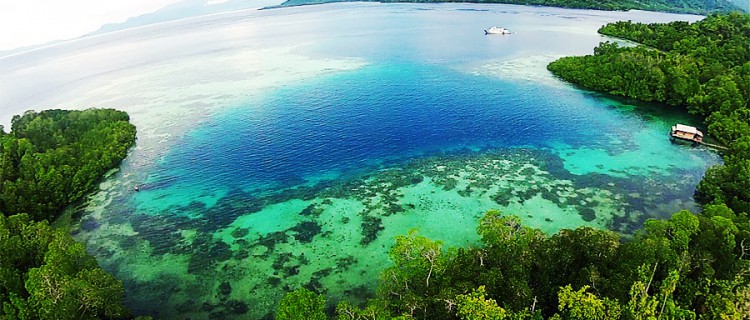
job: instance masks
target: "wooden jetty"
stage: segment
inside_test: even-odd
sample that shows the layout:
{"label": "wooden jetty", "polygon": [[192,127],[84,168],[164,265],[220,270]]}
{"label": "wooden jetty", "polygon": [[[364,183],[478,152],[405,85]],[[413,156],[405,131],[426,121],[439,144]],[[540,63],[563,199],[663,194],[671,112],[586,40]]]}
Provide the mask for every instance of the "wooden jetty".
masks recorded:
{"label": "wooden jetty", "polygon": [[706,147],[722,151],[726,151],[730,149],[728,147],[716,144],[713,144],[701,141],[699,144]]}

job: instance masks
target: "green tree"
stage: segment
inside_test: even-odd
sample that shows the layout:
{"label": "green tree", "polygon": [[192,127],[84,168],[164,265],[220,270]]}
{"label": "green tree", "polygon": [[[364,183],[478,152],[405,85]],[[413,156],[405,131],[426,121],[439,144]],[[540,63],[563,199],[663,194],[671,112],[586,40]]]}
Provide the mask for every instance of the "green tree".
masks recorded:
{"label": "green tree", "polygon": [[26,112],[23,116],[14,116],[11,133],[0,136],[0,211],[8,215],[28,212],[35,220],[52,219],[67,205],[83,198],[86,193],[92,191],[105,172],[118,166],[135,140],[135,127],[129,123],[129,117],[126,113],[110,109],[91,109],[82,111],[47,110],[37,113],[33,111]]}
{"label": "green tree", "polygon": [[750,19],[750,15],[737,13],[720,15],[709,15],[706,19],[690,24],[679,22],[664,24],[645,24],[620,21],[606,25],[598,31],[603,34],[627,39],[643,44],[635,47],[620,47],[609,42],[601,43],[594,51],[594,55],[562,58],[549,64],[547,68],[560,78],[591,89],[641,100],[662,102],[687,109],[694,113],[707,116],[706,123],[709,133],[724,143],[729,143],[743,136],[750,135]]}
{"label": "green tree", "polygon": [[412,317],[408,315],[403,315],[396,317],[392,316],[390,310],[389,310],[387,301],[379,299],[372,299],[368,301],[367,306],[363,309],[358,308],[345,301],[339,303],[336,308],[337,320],[393,320],[391,319],[405,320],[412,319]]}
{"label": "green tree", "polygon": [[327,319],[326,315],[324,311],[325,305],[325,299],[322,295],[318,295],[304,288],[300,288],[294,291],[286,293],[284,297],[280,302],[277,309],[275,317],[278,320],[323,320]]}
{"label": "green tree", "polygon": [[630,299],[624,308],[623,312],[626,319],[642,320],[653,319],[658,319],[662,317],[669,319],[695,319],[696,315],[691,311],[680,308],[675,303],[673,295],[679,280],[679,275],[677,271],[670,271],[668,277],[662,281],[658,294],[652,296],[649,292],[653,283],[657,265],[654,265],[653,270],[648,277],[649,269],[644,264],[639,270],[639,275],[641,279],[633,284],[630,291]]}
{"label": "green tree", "polygon": [[613,320],[620,319],[620,315],[621,311],[618,302],[607,299],[599,299],[593,294],[586,292],[590,287],[584,285],[579,291],[573,291],[572,287],[569,285],[562,288],[558,294],[559,305],[559,309],[564,319],[579,320]]}
{"label": "green tree", "polygon": [[484,286],[481,286],[477,289],[472,291],[471,293],[463,295],[458,295],[456,298],[456,311],[459,318],[466,320],[499,320],[506,319],[507,314],[505,310],[497,305],[496,300],[485,298],[486,292]]}
{"label": "green tree", "polygon": [[425,237],[418,235],[416,230],[411,230],[407,236],[397,236],[394,245],[388,253],[395,266],[387,268],[381,275],[379,290],[381,296],[386,297],[392,302],[397,314],[406,314],[413,315],[430,303],[429,297],[440,291],[440,286],[434,284],[436,278],[444,272],[447,260],[442,251],[443,242],[439,241],[433,241]]}
{"label": "green tree", "polygon": [[724,164],[712,167],[707,170],[703,178],[697,187],[696,194],[696,200],[702,203],[707,204],[712,203],[717,204],[724,203],[735,212],[744,213],[750,212],[750,159],[741,159],[737,160],[733,160]]}
{"label": "green tree", "polygon": [[87,254],[82,244],[76,242],[68,235],[61,230],[52,230],[45,221],[39,222],[32,222],[28,215],[17,215],[6,217],[0,214],[0,254],[4,257],[0,261],[0,318],[17,319],[116,319],[126,316],[126,312],[121,303],[124,293],[121,283],[113,277],[102,270],[91,256]]}

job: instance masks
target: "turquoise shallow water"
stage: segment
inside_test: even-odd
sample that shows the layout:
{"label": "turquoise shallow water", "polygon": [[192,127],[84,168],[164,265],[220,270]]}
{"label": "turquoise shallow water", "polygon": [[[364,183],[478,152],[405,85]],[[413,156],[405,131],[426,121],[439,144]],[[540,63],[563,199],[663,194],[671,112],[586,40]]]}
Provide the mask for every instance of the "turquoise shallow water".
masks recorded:
{"label": "turquoise shallow water", "polygon": [[[691,194],[706,168],[721,159],[709,150],[670,144],[665,134],[673,123],[701,123],[678,110],[620,100],[580,90],[561,82],[546,72],[545,65],[559,56],[588,53],[603,38],[595,33],[600,24],[620,19],[651,22],[699,17],[639,12],[607,12],[481,4],[389,5],[359,3],[231,13],[163,24],[89,38],[10,58],[0,58],[0,101],[5,119],[15,103],[43,107],[79,105],[118,107],[129,112],[139,129],[137,145],[119,172],[106,179],[84,208],[73,232],[105,268],[124,281],[128,304],[135,312],[165,319],[256,319],[268,317],[285,291],[302,286],[326,294],[332,303],[345,298],[357,303],[373,295],[379,271],[389,264],[387,253],[395,237],[415,227],[422,234],[455,247],[477,244],[476,224],[483,211],[495,209],[520,216],[525,223],[551,233],[563,228],[590,226],[631,233],[649,217],[664,217],[680,209],[696,210]],[[498,23],[516,32],[509,37],[485,37],[480,30]]]}

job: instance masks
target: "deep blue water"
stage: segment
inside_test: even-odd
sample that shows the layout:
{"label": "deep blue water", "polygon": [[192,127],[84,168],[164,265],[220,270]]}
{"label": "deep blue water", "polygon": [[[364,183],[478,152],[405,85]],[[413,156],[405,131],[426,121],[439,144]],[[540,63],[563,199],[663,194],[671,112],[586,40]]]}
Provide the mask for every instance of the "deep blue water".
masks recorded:
{"label": "deep blue water", "polygon": [[[492,147],[528,147],[543,148],[562,143],[571,146],[606,147],[612,139],[619,139],[642,126],[642,120],[631,112],[620,115],[605,107],[600,97],[565,88],[528,85],[469,75],[436,65],[392,63],[365,67],[361,70],[328,76],[285,87],[261,99],[231,109],[191,132],[162,162],[163,166],[157,171],[165,172],[164,177],[179,177],[177,184],[202,185],[208,181],[216,185],[255,189],[267,184],[294,184],[327,172],[343,173],[371,168],[384,162],[460,149],[478,149]],[[157,178],[152,184],[160,184]]]}

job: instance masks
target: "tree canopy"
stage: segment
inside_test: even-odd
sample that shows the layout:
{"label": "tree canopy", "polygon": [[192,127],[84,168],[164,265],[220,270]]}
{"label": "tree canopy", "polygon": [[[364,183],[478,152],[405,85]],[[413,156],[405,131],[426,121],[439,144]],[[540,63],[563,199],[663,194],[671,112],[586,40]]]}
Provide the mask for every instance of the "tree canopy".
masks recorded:
{"label": "tree canopy", "polygon": [[[738,215],[724,205],[706,207],[700,216],[684,211],[676,213],[668,220],[648,220],[643,230],[627,241],[615,232],[584,227],[547,236],[539,230],[523,226],[518,218],[491,210],[484,215],[478,228],[483,243],[475,247],[444,250],[440,243],[423,237],[414,232],[398,237],[390,253],[394,265],[382,272],[377,296],[363,310],[342,301],[336,309],[337,319],[388,319],[397,318],[433,319],[741,319],[748,315],[749,294],[750,250],[746,244],[750,235],[750,224],[745,214]],[[324,298],[305,290],[303,295],[296,291],[287,295],[280,306],[278,315],[292,305],[302,305],[294,310],[315,310],[319,319]],[[298,316],[284,319],[303,319]],[[312,303],[318,307],[306,307]]]}
{"label": "tree canopy", "polygon": [[84,111],[49,110],[38,113],[31,111],[13,118],[10,134],[0,129],[0,319],[120,319],[129,316],[121,303],[124,293],[122,283],[99,267],[94,258],[64,230],[51,228],[47,221],[57,216],[65,206],[79,200],[88,192],[92,191],[105,172],[118,166],[135,140],[135,129],[126,113],[109,109],[92,109]]}
{"label": "tree canopy", "polygon": [[725,204],[738,213],[750,213],[750,14],[731,13],[723,15],[712,15],[696,23],[676,22],[664,24],[646,24],[627,22],[617,22],[603,26],[599,31],[603,34],[627,39],[643,44],[633,47],[621,47],[616,43],[604,42],[594,49],[594,54],[581,57],[565,57],[549,64],[548,69],[561,78],[589,89],[646,101],[660,102],[676,108],[684,108],[692,113],[704,116],[709,135],[730,147],[722,165],[710,168],[697,188],[696,199],[702,203]]}
{"label": "tree canopy", "polygon": [[118,166],[135,140],[135,127],[129,123],[129,117],[126,113],[110,109],[91,109],[82,111],[48,110],[37,113],[33,111],[26,112],[23,116],[13,116],[11,133],[0,133],[0,211],[8,215],[27,213],[35,220],[52,219],[67,205],[81,199],[88,192],[93,190],[96,184],[107,171]]}
{"label": "tree canopy", "polygon": [[83,245],[74,241],[64,230],[52,229],[46,221],[34,222],[25,213],[8,217],[0,214],[0,294],[0,319],[116,319],[126,317],[126,312],[121,303],[124,293],[121,282],[100,268],[94,258],[87,253]]}

